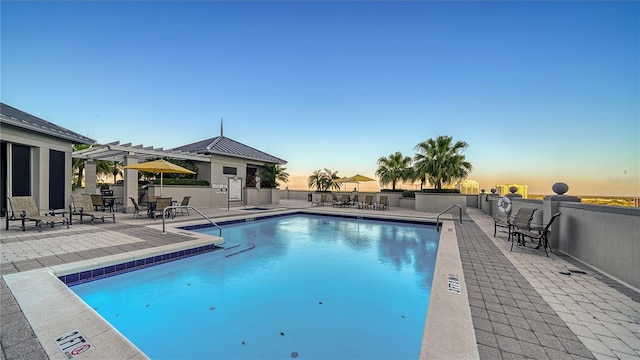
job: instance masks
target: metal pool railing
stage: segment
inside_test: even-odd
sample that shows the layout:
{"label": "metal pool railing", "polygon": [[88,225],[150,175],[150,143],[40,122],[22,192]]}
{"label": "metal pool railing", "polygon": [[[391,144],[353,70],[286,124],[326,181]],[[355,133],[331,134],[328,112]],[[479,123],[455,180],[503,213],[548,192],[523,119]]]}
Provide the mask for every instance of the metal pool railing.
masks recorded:
{"label": "metal pool railing", "polygon": [[459,216],[460,224],[462,224],[462,208],[461,206],[457,204],[454,204],[452,205],[443,211],[439,213],[436,219],[436,229],[439,233],[440,229],[440,221],[439,219],[441,215],[442,215],[451,209],[455,207],[458,207],[459,209]]}
{"label": "metal pool railing", "polygon": [[196,208],[192,206],[189,205],[185,206],[177,205],[179,206],[170,206],[166,207],[163,211],[163,229],[162,234],[166,234],[165,224],[165,220],[169,210],[176,209],[191,209],[197,213],[203,218],[217,228],[218,228],[219,232],[219,236],[222,237],[222,228]]}

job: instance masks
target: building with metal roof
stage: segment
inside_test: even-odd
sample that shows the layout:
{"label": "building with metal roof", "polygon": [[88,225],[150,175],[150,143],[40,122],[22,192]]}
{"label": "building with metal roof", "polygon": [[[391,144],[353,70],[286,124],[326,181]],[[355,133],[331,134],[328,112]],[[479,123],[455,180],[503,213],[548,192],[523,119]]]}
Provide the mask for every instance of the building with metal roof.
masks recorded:
{"label": "building with metal roof", "polygon": [[0,102],[0,150],[1,154],[0,177],[0,200],[2,215],[6,215],[6,196],[34,196],[40,209],[62,209],[67,207],[72,190],[71,180],[72,174],[72,153],[74,144],[93,144],[94,140],[81,135],[43,119],[6,104]]}

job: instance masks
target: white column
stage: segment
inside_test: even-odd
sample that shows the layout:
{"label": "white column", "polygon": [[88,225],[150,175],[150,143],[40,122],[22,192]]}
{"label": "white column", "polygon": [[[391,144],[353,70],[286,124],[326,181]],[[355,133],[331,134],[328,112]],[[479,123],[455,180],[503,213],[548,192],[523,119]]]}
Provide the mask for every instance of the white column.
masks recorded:
{"label": "white column", "polygon": [[[133,212],[134,210],[133,204],[129,198],[131,197],[137,201],[139,200],[138,195],[138,170],[130,169],[124,169],[124,184],[123,188],[124,192],[123,197],[123,212],[128,213]],[[124,164],[125,166],[137,164],[138,160],[133,156],[127,154],[124,158]]]}
{"label": "white column", "polygon": [[85,180],[85,193],[90,194],[96,194],[96,182],[97,178],[96,169],[96,163],[93,159],[88,159],[85,163],[85,168],[84,172]]}

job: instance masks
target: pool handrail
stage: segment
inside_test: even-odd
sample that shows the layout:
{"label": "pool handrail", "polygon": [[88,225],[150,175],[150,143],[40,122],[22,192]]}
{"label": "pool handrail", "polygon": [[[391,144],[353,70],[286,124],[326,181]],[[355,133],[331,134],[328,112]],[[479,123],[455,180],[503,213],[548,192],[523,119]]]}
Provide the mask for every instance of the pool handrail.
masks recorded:
{"label": "pool handrail", "polygon": [[219,236],[222,237],[222,228],[212,220],[205,215],[203,213],[193,206],[189,205],[184,206],[180,205],[176,205],[172,206],[167,206],[163,211],[163,229],[162,233],[166,235],[165,222],[166,216],[168,212],[168,210],[175,209],[191,209],[197,213],[206,220],[214,226],[219,229]]}
{"label": "pool handrail", "polygon": [[459,216],[460,224],[462,224],[462,207],[458,204],[453,204],[446,209],[439,213],[436,219],[436,229],[439,233],[440,229],[440,221],[439,219],[441,215],[442,215],[451,209],[455,207],[458,207],[459,209]]}

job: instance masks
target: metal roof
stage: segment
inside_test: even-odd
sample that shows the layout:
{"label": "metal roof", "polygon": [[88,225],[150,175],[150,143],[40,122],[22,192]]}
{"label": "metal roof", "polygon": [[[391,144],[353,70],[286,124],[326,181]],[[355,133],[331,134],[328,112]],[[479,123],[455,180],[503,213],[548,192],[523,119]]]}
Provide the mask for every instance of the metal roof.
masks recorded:
{"label": "metal roof", "polygon": [[201,161],[204,162],[210,162],[210,157],[203,155],[181,151],[165,150],[162,148],[155,148],[152,146],[145,147],[142,145],[137,145],[133,146],[131,143],[123,144],[121,145],[118,141],[102,145],[96,145],[86,149],[75,151],[71,154],[73,158],[114,161],[122,163],[125,155],[137,158],[139,162],[151,158],[159,157],[161,158],[166,157],[176,159]]}
{"label": "metal roof", "polygon": [[0,123],[10,125],[27,130],[35,132],[60,139],[66,140],[74,144],[91,144],[95,143],[95,140],[89,138],[47,121],[0,102]]}
{"label": "metal roof", "polygon": [[171,149],[175,151],[184,151],[192,153],[205,154],[212,154],[228,156],[270,163],[280,164],[284,164],[288,163],[284,160],[266,153],[221,135],[216,137]]}

